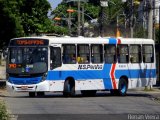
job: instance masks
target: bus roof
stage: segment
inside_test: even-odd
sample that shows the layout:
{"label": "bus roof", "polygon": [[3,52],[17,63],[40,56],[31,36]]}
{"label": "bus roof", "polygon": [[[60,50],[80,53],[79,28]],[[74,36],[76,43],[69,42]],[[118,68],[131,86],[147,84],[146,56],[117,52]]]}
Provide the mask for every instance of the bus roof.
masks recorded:
{"label": "bus roof", "polygon": [[61,37],[47,36],[44,36],[40,37],[24,37],[11,39],[11,40],[26,39],[45,39],[49,40],[49,45],[54,44],[118,44],[119,41],[122,44],[154,44],[154,40],[150,39],[138,38],[119,38],[105,37],[101,38],[103,37],[88,38],[90,37],[68,37],[70,36],[65,37]]}

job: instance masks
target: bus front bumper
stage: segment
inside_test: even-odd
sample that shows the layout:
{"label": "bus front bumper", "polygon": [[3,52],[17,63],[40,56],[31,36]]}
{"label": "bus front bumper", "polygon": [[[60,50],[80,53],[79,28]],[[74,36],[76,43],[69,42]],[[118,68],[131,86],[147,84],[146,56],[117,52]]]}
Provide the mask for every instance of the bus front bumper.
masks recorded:
{"label": "bus front bumper", "polygon": [[33,92],[40,91],[49,91],[49,82],[48,81],[44,81],[37,84],[23,85],[16,85],[11,83],[7,81],[6,84],[8,92],[9,91],[24,92],[30,92],[35,91]]}

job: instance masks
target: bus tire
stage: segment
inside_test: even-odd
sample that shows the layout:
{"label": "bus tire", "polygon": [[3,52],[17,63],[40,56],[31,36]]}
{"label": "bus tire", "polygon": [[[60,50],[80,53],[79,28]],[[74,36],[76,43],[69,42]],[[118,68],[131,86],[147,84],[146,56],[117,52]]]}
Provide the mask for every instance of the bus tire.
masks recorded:
{"label": "bus tire", "polygon": [[126,79],[122,78],[121,78],[119,82],[118,89],[119,95],[124,96],[126,95],[128,88],[128,84]]}
{"label": "bus tire", "polygon": [[75,96],[75,87],[73,83],[71,81],[67,80],[66,80],[64,84],[63,96],[64,95],[66,97]]}
{"label": "bus tire", "polygon": [[95,90],[82,90],[81,92],[82,96],[88,97],[86,96],[92,97],[90,96],[95,96],[97,91]]}
{"label": "bus tire", "polygon": [[45,93],[43,92],[37,92],[37,96],[41,97],[45,95]]}
{"label": "bus tire", "polygon": [[35,97],[35,92],[29,92],[29,97]]}
{"label": "bus tire", "polygon": [[111,95],[116,96],[120,93],[119,92],[117,89],[111,89],[110,91]]}

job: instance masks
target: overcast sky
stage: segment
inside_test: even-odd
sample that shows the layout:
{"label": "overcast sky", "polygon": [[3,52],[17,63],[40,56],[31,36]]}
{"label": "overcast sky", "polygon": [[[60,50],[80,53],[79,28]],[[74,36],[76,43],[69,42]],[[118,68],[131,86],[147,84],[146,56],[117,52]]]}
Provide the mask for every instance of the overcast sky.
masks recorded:
{"label": "overcast sky", "polygon": [[48,0],[50,3],[52,7],[52,9],[56,8],[57,6],[62,0]]}
{"label": "overcast sky", "polygon": [[[59,3],[61,3],[62,0],[48,0],[52,7],[52,10],[56,8]],[[51,11],[50,12],[49,10],[48,15],[50,18]]]}

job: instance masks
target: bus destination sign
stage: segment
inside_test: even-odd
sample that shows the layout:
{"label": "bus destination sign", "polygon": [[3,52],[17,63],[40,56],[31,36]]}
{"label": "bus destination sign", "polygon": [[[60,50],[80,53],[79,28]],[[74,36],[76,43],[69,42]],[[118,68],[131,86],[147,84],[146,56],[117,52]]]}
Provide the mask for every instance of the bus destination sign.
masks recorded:
{"label": "bus destination sign", "polygon": [[49,41],[45,39],[14,39],[16,40],[11,40],[10,45],[11,46],[33,46],[37,45],[40,46],[48,45],[48,43]]}

